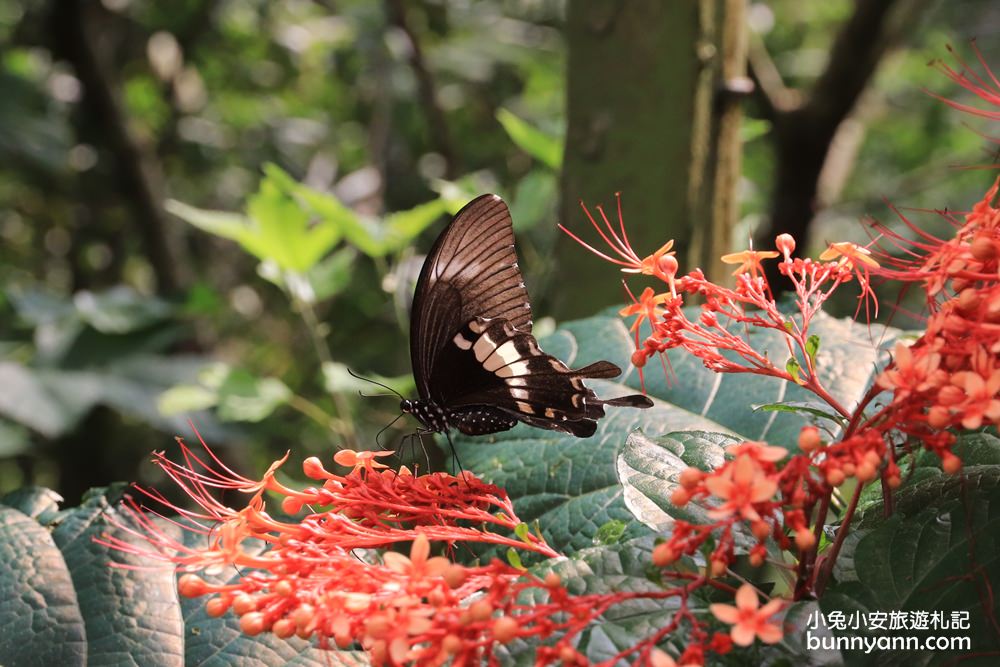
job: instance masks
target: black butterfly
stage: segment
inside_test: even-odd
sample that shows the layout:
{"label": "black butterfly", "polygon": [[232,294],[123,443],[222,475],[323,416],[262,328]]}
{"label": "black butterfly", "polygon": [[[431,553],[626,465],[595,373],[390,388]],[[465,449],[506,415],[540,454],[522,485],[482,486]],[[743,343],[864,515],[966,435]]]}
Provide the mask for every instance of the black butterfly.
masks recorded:
{"label": "black butterfly", "polygon": [[604,401],[582,383],[584,378],[612,378],[622,373],[618,366],[601,360],[576,371],[568,368],[563,362],[542,352],[532,334],[531,307],[517,262],[512,223],[508,207],[499,196],[489,194],[478,197],[465,206],[439,236],[424,263],[416,287],[412,310],[410,340],[411,358],[419,399],[401,401],[401,410],[413,414],[427,430],[446,433],[452,427],[467,435],[480,435],[508,430],[520,421],[539,428],[561,431],[585,438],[593,434],[606,405],[648,408],[653,404],[645,395],[631,395]]}

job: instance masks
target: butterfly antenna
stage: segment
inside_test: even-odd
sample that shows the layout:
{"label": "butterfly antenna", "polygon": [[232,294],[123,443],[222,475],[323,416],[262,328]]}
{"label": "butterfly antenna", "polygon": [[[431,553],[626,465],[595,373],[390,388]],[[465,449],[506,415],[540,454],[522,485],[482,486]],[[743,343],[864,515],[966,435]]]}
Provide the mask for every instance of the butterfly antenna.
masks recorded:
{"label": "butterfly antenna", "polygon": [[353,377],[376,385],[388,390],[401,399],[401,400],[405,398],[397,391],[391,387],[383,383],[355,374],[348,366],[347,370],[349,374]]}

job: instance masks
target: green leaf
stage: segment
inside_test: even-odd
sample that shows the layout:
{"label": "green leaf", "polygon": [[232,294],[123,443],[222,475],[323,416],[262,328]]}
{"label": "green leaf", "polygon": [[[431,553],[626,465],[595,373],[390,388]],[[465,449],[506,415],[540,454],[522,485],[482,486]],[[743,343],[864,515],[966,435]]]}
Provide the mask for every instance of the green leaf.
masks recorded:
{"label": "green leaf", "polygon": [[386,216],[385,223],[388,230],[388,237],[387,244],[390,250],[395,251],[406,247],[425,230],[448,211],[447,203],[442,199],[438,198],[418,205],[408,210],[393,212]]}
{"label": "green leaf", "polygon": [[218,389],[218,398],[217,411],[220,419],[227,421],[257,422],[266,418],[278,407],[285,404],[292,396],[291,390],[282,382],[275,378],[258,378],[241,369],[233,369],[226,377]]}
{"label": "green leaf", "polygon": [[[328,393],[352,393],[356,392],[375,393],[381,391],[377,386],[351,375],[347,365],[337,362],[326,362],[321,366],[324,388]],[[394,377],[388,377],[375,374],[367,377],[374,381],[385,385],[404,396],[410,395],[416,390],[412,374],[408,374]]]}
{"label": "green leaf", "polygon": [[556,175],[547,169],[535,168],[519,180],[510,207],[515,233],[531,229],[550,221],[554,218],[558,184]]}
{"label": "green leaf", "polygon": [[513,567],[519,570],[524,570],[525,568],[522,562],[518,551],[511,547],[506,550],[506,558],[508,563]]}
{"label": "green leaf", "polygon": [[220,237],[235,241],[243,245],[243,240],[253,234],[251,220],[245,216],[228,212],[214,211],[197,208],[176,200],[167,200],[163,207],[169,212],[201,230]]}
{"label": "green leaf", "polygon": [[522,541],[529,542],[529,538],[530,530],[528,524],[522,522],[518,524],[515,528],[514,532]]}
{"label": "green leaf", "polygon": [[[183,658],[185,632],[177,600],[173,570],[168,568],[150,570],[148,559],[108,548],[95,542],[94,538],[109,533],[130,541],[137,540],[117,526],[115,522],[127,524],[128,518],[113,507],[121,495],[121,489],[93,490],[81,506],[63,513],[51,534],[68,566],[86,627],[87,665],[120,664],[121,656],[129,656],[134,665],[177,665]],[[115,563],[136,569],[113,568],[110,563]]]}
{"label": "green leaf", "polygon": [[636,518],[658,534],[667,531],[676,519],[697,523],[711,523],[700,503],[689,503],[679,508],[671,502],[670,496],[679,485],[679,475],[686,468],[693,467],[706,471],[719,467],[724,461],[726,447],[738,443],[740,439],[727,434],[698,431],[676,432],[653,439],[639,432],[631,433],[618,460],[618,475],[624,490],[624,502]]}
{"label": "green leaf", "polygon": [[38,665],[83,666],[88,664],[88,638],[73,582],[62,555],[57,548],[49,531],[28,516],[8,506],[0,506],[0,621],[7,630],[0,635],[0,665]]}
{"label": "green leaf", "polygon": [[219,397],[216,391],[197,385],[178,385],[167,390],[160,395],[157,405],[161,414],[168,416],[188,413],[213,407],[218,403]]}
{"label": "green leaf", "polygon": [[785,369],[796,383],[802,384],[803,382],[800,378],[800,374],[801,367],[798,361],[794,357],[790,357],[786,362]]}
{"label": "green leaf", "polygon": [[59,506],[64,500],[58,493],[47,488],[34,486],[27,486],[8,493],[0,499],[0,503],[16,509],[43,524],[59,510]]}
{"label": "green leaf", "polygon": [[[931,452],[922,450],[900,462],[903,472],[903,484],[893,494],[895,512],[913,512],[936,502],[941,498],[953,496],[968,485],[988,484],[993,474],[1000,476],[1000,438],[990,433],[980,432],[960,435],[952,450],[964,462],[962,475],[945,474],[940,468],[940,458]],[[883,517],[883,501],[880,484],[871,484],[863,491],[855,521],[859,525],[866,528],[878,525]]]}
{"label": "green leaf", "polygon": [[620,542],[627,528],[627,523],[617,520],[611,520],[599,527],[594,539],[595,544],[604,545],[610,545]]}
{"label": "green leaf", "polygon": [[[969,635],[973,648],[965,654],[996,650],[996,633],[988,619],[1000,612],[1000,604],[995,597],[981,595],[984,590],[996,590],[1000,583],[1000,465],[986,465],[967,468],[964,479],[954,479],[953,483],[919,484],[908,494],[902,494],[894,516],[884,521],[865,521],[872,527],[858,541],[853,554],[853,569],[820,600],[824,611],[840,610],[885,611],[896,610],[944,612],[946,618],[954,611],[968,611],[971,623],[971,630],[948,630],[948,636]],[[876,664],[888,657],[923,664],[933,659],[942,660],[958,657],[955,653],[877,652],[865,658],[858,654],[844,655],[851,664]],[[929,634],[947,634],[938,630]]]}
{"label": "green leaf", "polygon": [[835,412],[827,405],[818,401],[808,401],[804,402],[796,401],[788,401],[790,402],[761,404],[751,406],[754,412],[761,410],[771,412],[775,411],[782,412],[802,413],[830,420],[842,427],[846,422],[845,418]]}
{"label": "green leaf", "polygon": [[341,238],[342,231],[336,220],[324,215],[313,223],[311,203],[297,198],[304,191],[313,192],[296,182],[275,165],[267,165],[258,191],[248,199],[246,216],[201,210],[176,201],[168,202],[167,210],[205,231],[237,242],[248,252],[262,261],[271,261],[282,270],[303,275],[332,249]]}
{"label": "green leaf", "polygon": [[818,335],[812,334],[807,339],[805,347],[805,351],[813,364],[815,365],[816,357],[820,347],[821,338]]}
{"label": "green leaf", "polygon": [[553,170],[559,170],[561,166],[563,149],[563,143],[562,139],[547,134],[532,126],[508,110],[501,108],[496,111],[496,117],[513,142],[521,149]]}

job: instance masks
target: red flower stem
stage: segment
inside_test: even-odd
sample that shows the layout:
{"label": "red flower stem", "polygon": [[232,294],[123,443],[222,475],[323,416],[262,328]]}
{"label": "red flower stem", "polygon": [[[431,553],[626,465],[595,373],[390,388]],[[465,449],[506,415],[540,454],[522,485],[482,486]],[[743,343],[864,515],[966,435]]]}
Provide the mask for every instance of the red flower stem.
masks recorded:
{"label": "red flower stem", "polygon": [[850,530],[850,525],[857,507],[864,484],[858,483],[845,513],[842,519],[833,544],[826,555],[823,563],[817,572],[814,589],[817,596],[822,595],[830,576],[837,557],[845,539]]}

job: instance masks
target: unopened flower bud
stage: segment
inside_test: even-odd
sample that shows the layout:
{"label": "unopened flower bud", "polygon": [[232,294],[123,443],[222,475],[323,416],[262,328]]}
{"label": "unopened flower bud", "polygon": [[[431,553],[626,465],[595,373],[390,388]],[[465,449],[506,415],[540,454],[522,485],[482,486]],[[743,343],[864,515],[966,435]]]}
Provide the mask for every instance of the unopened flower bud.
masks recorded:
{"label": "unopened flower bud", "polygon": [[323,479],[329,476],[324,468],[321,461],[318,457],[307,457],[303,462],[303,471],[306,476],[311,479]]}
{"label": "unopened flower bud", "polygon": [[267,629],[266,624],[266,620],[264,614],[259,612],[251,612],[242,616],[239,623],[241,631],[248,636],[255,636]]}
{"label": "unopened flower bud", "polygon": [[959,457],[947,451],[942,458],[941,464],[944,471],[949,474],[957,474],[962,468],[962,462]]}
{"label": "unopened flower bud", "polygon": [[830,469],[826,474],[826,480],[829,485],[836,487],[843,483],[846,478],[845,473],[839,469]]}
{"label": "unopened flower bud", "polygon": [[488,600],[478,600],[468,607],[472,621],[484,621],[490,618],[493,612],[493,606]]}
{"label": "unopened flower bud", "polygon": [[222,596],[211,599],[207,602],[205,606],[206,613],[209,617],[216,618],[221,616],[228,611],[231,603],[231,599],[227,597],[220,597]]}
{"label": "unopened flower bud", "polygon": [[456,564],[450,564],[445,570],[442,576],[450,588],[455,589],[462,585],[466,579],[466,571],[463,566]]}
{"label": "unopened flower bud", "polygon": [[665,542],[656,546],[653,550],[651,556],[652,563],[658,567],[664,567],[670,565],[677,559],[678,555],[675,549],[669,543]]}
{"label": "unopened flower bud", "polygon": [[506,643],[516,637],[519,626],[518,622],[513,618],[509,616],[502,616],[494,621],[492,628],[492,633],[495,639],[501,643]]}
{"label": "unopened flower bud", "polygon": [[793,237],[787,233],[782,233],[777,236],[775,240],[775,247],[787,258],[794,250],[796,246],[796,243]]}
{"label": "unopened flower bud", "polygon": [[257,610],[257,600],[254,596],[244,593],[236,596],[233,601],[232,606],[234,613],[241,616]]}
{"label": "unopened flower bud", "polygon": [[179,578],[177,586],[179,593],[185,597],[197,597],[205,594],[208,588],[206,582],[200,577],[194,574],[185,574]]}
{"label": "unopened flower bud", "polygon": [[986,236],[979,236],[974,239],[970,245],[970,252],[975,259],[984,262],[989,261],[996,258],[998,254],[997,243],[992,239]]}
{"label": "unopened flower bud", "polygon": [[670,499],[671,503],[678,507],[682,507],[688,503],[691,497],[690,493],[682,487],[677,487],[671,494]]}
{"label": "unopened flower bud", "polygon": [[697,468],[691,467],[687,467],[679,474],[679,482],[683,488],[690,490],[694,489],[701,481],[705,474]]}
{"label": "unopened flower bud", "polygon": [[809,453],[815,450],[821,445],[821,441],[819,429],[814,426],[806,426],[801,429],[798,439],[799,448],[805,453]]}
{"label": "unopened flower bud", "polygon": [[764,521],[754,521],[751,525],[751,531],[755,538],[759,540],[765,540],[771,533],[771,529],[768,523]]}
{"label": "unopened flower bud", "polygon": [[927,414],[927,421],[930,426],[937,429],[945,428],[950,423],[951,413],[949,409],[940,405],[936,405],[931,407]]}
{"label": "unopened flower bud", "polygon": [[855,475],[859,482],[868,482],[875,478],[877,470],[870,462],[866,461],[858,465],[856,471]]}
{"label": "unopened flower bud", "polygon": [[665,255],[659,258],[658,265],[659,269],[668,276],[671,277],[675,276],[679,266],[675,257],[671,255]]}
{"label": "unopened flower bud", "polygon": [[816,541],[814,533],[804,528],[803,528],[796,531],[795,536],[795,544],[799,550],[804,551],[811,549],[815,545]]}
{"label": "unopened flower bud", "polygon": [[272,625],[272,632],[281,639],[285,639],[290,637],[295,633],[296,627],[294,622],[288,618],[281,618]]}
{"label": "unopened flower bud", "polygon": [[461,638],[454,634],[448,634],[443,639],[441,645],[444,652],[450,655],[458,654],[462,647],[462,642]]}
{"label": "unopened flower bud", "polygon": [[631,357],[631,361],[632,365],[638,368],[644,367],[647,361],[647,357],[644,349],[637,349],[632,353]]}

